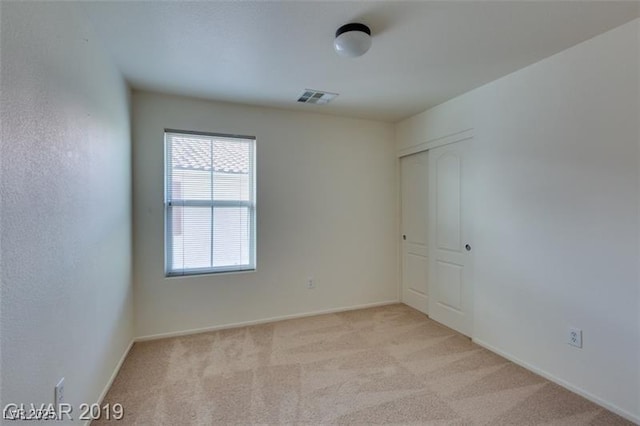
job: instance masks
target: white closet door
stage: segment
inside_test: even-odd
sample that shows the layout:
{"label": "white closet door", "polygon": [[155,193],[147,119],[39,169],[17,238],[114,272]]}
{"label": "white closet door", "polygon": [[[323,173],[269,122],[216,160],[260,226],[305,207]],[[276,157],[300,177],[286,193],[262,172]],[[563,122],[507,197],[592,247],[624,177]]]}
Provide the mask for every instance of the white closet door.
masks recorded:
{"label": "white closet door", "polygon": [[402,301],[408,305],[424,313],[428,313],[428,247],[427,228],[428,176],[428,155],[426,151],[401,158],[401,185],[402,231],[403,235],[402,248]]}
{"label": "white closet door", "polygon": [[473,252],[471,230],[471,196],[470,192],[471,178],[470,155],[471,139],[438,147],[429,151],[429,214],[430,252],[431,256],[429,280],[429,315],[433,319],[468,336],[472,336],[473,326]]}

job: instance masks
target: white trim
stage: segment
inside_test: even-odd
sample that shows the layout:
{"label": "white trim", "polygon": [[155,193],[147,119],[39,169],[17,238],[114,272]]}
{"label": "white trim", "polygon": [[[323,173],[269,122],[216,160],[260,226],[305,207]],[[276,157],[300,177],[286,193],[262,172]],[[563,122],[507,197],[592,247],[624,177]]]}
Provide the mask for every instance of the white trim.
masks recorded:
{"label": "white trim", "polygon": [[473,127],[465,130],[429,140],[425,142],[405,148],[398,150],[397,155],[398,157],[402,157],[435,148],[445,145],[474,138]]}
{"label": "white trim", "polygon": [[387,301],[357,305],[310,312],[293,314],[267,318],[256,320],[247,321],[193,329],[141,336],[134,339],[135,342],[140,342],[195,334],[241,327],[268,323],[285,320],[301,318],[325,314],[342,312],[401,303],[399,300],[389,300]]}
{"label": "white trim", "polygon": [[[123,364],[135,342],[135,339],[131,339],[126,349],[123,353],[121,357],[116,365],[112,374],[107,382],[104,387],[97,401],[97,404],[101,405],[106,395],[110,389],[113,383]],[[85,426],[89,426],[92,420],[87,420],[84,424]]]}
{"label": "white trim", "polygon": [[403,235],[402,210],[402,182],[401,159],[397,157],[396,164],[396,186],[398,189],[396,192],[396,197],[397,209],[396,213],[397,217],[397,232],[396,245],[397,291],[397,297],[399,301],[402,301],[403,285],[402,281],[403,277],[403,241],[401,236]]}
{"label": "white trim", "polygon": [[599,397],[594,395],[589,392],[537,367],[534,366],[479,339],[473,338],[472,341],[480,346],[505,358],[543,377],[548,380],[565,388],[589,400],[594,403],[607,409],[636,424],[640,424],[640,417],[637,416]]}

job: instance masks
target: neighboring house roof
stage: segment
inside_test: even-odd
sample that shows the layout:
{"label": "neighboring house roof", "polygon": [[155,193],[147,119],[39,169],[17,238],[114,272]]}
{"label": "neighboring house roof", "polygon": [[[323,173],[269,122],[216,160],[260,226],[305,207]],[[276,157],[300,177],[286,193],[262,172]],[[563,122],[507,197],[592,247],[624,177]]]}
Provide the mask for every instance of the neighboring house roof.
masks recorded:
{"label": "neighboring house roof", "polygon": [[174,160],[172,165],[174,169],[211,171],[229,173],[248,173],[249,169],[249,145],[240,141],[215,140],[200,138],[172,137],[171,144],[172,156]]}

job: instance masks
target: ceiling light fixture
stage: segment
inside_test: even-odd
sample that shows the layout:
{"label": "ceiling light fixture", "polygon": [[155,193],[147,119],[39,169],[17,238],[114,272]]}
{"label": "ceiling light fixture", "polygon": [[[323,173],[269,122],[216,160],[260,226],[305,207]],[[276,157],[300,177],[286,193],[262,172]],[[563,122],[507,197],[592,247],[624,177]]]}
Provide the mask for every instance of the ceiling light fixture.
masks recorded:
{"label": "ceiling light fixture", "polygon": [[340,27],[336,32],[334,43],[334,48],[339,55],[352,58],[361,56],[368,51],[372,43],[371,36],[371,32],[368,26],[360,23],[350,23]]}

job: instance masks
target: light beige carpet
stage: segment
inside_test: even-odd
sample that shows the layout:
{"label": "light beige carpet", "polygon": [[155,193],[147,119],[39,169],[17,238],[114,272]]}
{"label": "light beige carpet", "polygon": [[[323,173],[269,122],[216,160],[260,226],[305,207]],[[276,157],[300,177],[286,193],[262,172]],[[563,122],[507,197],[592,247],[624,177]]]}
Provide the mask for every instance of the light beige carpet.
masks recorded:
{"label": "light beige carpet", "polygon": [[285,321],[135,344],[104,401],[123,404],[126,416],[119,424],[164,425],[254,424],[418,424],[443,425],[620,425],[631,424],[620,417],[474,344],[468,339],[404,305],[396,305]]}

